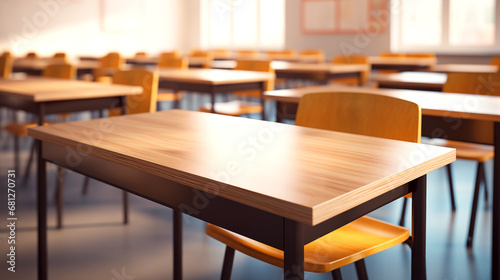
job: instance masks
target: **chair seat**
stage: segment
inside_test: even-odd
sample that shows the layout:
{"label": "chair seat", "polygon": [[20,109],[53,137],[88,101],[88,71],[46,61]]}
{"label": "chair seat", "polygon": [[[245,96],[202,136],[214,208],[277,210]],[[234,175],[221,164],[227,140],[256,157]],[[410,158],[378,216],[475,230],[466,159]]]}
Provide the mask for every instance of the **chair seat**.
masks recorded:
{"label": "chair seat", "polygon": [[[27,131],[29,128],[37,127],[39,125],[36,123],[10,123],[6,125],[5,124],[4,128],[7,132],[18,137],[26,137],[28,136]],[[49,124],[48,123],[44,123],[44,126]]]}
{"label": "chair seat", "polygon": [[[407,240],[409,236],[409,230],[405,228],[387,223],[370,217],[364,216],[308,244],[304,248],[305,266],[306,271],[322,273],[331,271],[369,256],[403,242]],[[213,225],[209,224],[206,228],[206,233],[210,236],[243,253],[263,261],[279,267],[283,267],[283,251],[277,249],[256,241]]]}
{"label": "chair seat", "polygon": [[178,101],[182,99],[183,97],[183,92],[175,92],[164,90],[159,89],[158,92],[157,97],[157,101]]}
{"label": "chair seat", "polygon": [[[215,113],[220,114],[232,116],[239,116],[247,114],[260,113],[262,112],[262,108],[261,104],[249,102],[246,102],[238,100],[227,102],[219,102],[215,103]],[[210,103],[208,103],[199,108],[199,111],[204,112],[212,112],[212,107]]]}
{"label": "chair seat", "polygon": [[490,145],[477,144],[473,143],[464,142],[448,140],[444,139],[433,138],[423,142],[425,144],[435,145],[444,147],[455,148],[456,150],[456,155],[457,159],[461,159],[472,160],[480,162],[484,162],[493,158],[494,156],[494,147]]}

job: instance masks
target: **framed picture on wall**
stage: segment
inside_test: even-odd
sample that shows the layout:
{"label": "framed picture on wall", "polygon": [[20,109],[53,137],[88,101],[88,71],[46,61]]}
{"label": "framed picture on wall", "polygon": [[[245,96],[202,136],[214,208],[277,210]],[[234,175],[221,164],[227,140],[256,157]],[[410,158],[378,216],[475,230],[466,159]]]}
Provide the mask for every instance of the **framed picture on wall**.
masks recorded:
{"label": "framed picture on wall", "polygon": [[388,5],[388,0],[302,0],[301,5],[301,26],[303,34],[340,34],[344,33],[348,34],[365,33],[380,33],[384,31],[387,26],[390,12]]}
{"label": "framed picture on wall", "polygon": [[101,0],[101,26],[103,31],[114,32],[138,32],[143,30],[144,24],[144,1],[130,0]]}

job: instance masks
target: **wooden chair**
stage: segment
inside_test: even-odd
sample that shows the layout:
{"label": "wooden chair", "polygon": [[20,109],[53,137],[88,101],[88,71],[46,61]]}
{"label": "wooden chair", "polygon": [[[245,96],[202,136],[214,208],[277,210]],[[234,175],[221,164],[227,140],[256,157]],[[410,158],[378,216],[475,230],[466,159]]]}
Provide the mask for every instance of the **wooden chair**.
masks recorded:
{"label": "wooden chair", "polygon": [[[361,55],[354,55],[350,56],[340,55],[334,57],[331,62],[334,64],[361,64],[370,65],[369,59],[367,56]],[[343,78],[339,79],[335,79],[331,81],[334,83],[338,83],[350,85],[358,85],[359,83],[358,79],[356,78]],[[362,85],[366,85],[367,81],[368,81],[369,75],[370,70],[366,70],[361,73],[361,75]]]}
{"label": "wooden chair", "polygon": [[[169,68],[184,69],[188,69],[189,66],[187,58],[177,57],[160,57],[158,64],[158,68]],[[158,92],[157,103],[157,108],[160,108],[160,103],[163,101],[167,101],[174,102],[174,108],[179,108],[180,102],[183,97],[183,92],[179,91],[172,92],[171,90],[162,89]]]}
{"label": "wooden chair", "polygon": [[[238,100],[227,102],[220,103],[218,101],[215,105],[215,113],[233,116],[238,116],[247,115],[255,113],[261,113],[263,109],[261,104],[257,103]],[[265,60],[239,60],[234,70],[239,70],[254,71],[274,73],[275,72],[271,65],[271,61]],[[261,99],[261,90],[246,90],[244,91],[239,91],[233,92],[234,95],[241,98],[246,98]],[[212,112],[212,105],[208,103],[198,109],[199,111],[206,112]],[[273,79],[266,82],[265,86],[266,90],[274,90],[274,79]]]}
{"label": "wooden chair", "polygon": [[203,68],[211,68],[211,64],[213,60],[214,57],[212,52],[210,51],[196,50],[192,50],[189,56],[198,59],[204,59],[203,66]]}
{"label": "wooden chair", "polygon": [[267,51],[266,54],[267,58],[272,60],[273,59],[280,60],[287,59],[291,59],[296,58],[297,54],[295,50],[287,49],[289,50],[277,51]]}
{"label": "wooden chair", "polygon": [[317,49],[304,49],[306,50],[302,50],[300,54],[300,57],[302,61],[307,61],[319,63],[323,63],[325,60],[325,55],[323,50]]}
{"label": "wooden chair", "polygon": [[136,52],[135,56],[133,57],[138,58],[144,58],[148,57],[148,54],[145,52]]}
{"label": "wooden chair", "polygon": [[7,79],[11,78],[12,73],[14,57],[13,56],[10,52],[4,52],[0,57],[0,78]]}
{"label": "wooden chair", "polygon": [[255,50],[239,50],[241,51],[237,51],[237,55],[238,59],[259,58],[260,52]]}
{"label": "wooden chair", "polygon": [[[407,101],[386,96],[371,94],[334,92],[336,93],[322,93],[306,95],[300,101],[295,125],[345,132],[412,142],[419,142],[421,130],[421,110],[417,104]],[[359,279],[367,279],[366,271],[363,260],[364,258],[408,240],[409,234],[408,229],[365,216],[354,221],[304,246],[305,270],[312,272],[332,272],[333,279],[340,279],[340,267],[355,262]],[[265,262],[278,266],[283,267],[283,251],[274,248],[213,225],[208,225],[206,229],[207,234],[227,245],[222,275],[222,279],[229,279],[231,273],[232,259],[236,250]]]}
{"label": "wooden chair", "polygon": [[[154,71],[150,71],[143,68],[135,68],[131,70],[117,71],[113,76],[113,83],[125,85],[140,86],[143,88],[143,93],[139,95],[127,96],[126,105],[127,114],[148,113],[152,113],[156,112],[156,106],[157,94],[159,79],[158,73]],[[123,190],[123,223],[128,224],[128,193]],[[118,116],[123,114],[122,109],[113,109],[109,111],[109,116]],[[88,186],[88,177],[86,177],[86,181],[84,184],[84,188],[83,192],[86,193]],[[58,196],[62,196],[60,193]]]}
{"label": "wooden chair", "polygon": [[28,58],[32,59],[36,59],[39,58],[38,54],[34,52],[28,52],[25,57]]}
{"label": "wooden chair", "polygon": [[66,60],[67,58],[67,54],[63,52],[58,52],[54,54],[53,57],[53,58],[57,59]]}
{"label": "wooden chair", "polygon": [[182,57],[182,52],[178,50],[174,50],[169,52],[164,52],[160,53],[159,57],[160,61],[162,59],[174,58],[178,58]]}
{"label": "wooden chair", "polygon": [[125,59],[117,52],[110,52],[99,60],[100,62],[100,66],[93,70],[94,80],[100,82],[108,83],[112,83],[111,77],[114,73],[120,69],[122,69],[125,63]]}
{"label": "wooden chair", "polygon": [[[478,200],[481,184],[483,183],[486,201],[488,195],[485,177],[484,163],[494,157],[494,146],[441,139],[431,139],[425,143],[447,147],[456,148],[456,159],[472,160],[478,162],[473,198],[470,222],[466,245],[472,247]],[[449,73],[442,92],[475,94],[482,95],[491,95],[500,96],[500,73],[491,74],[485,73]],[[451,194],[453,200],[453,186],[451,165],[447,165],[447,169]],[[454,203],[452,199],[452,208],[455,209]]]}
{"label": "wooden chair", "polygon": [[493,57],[490,63],[491,65],[495,65],[499,66],[499,71],[500,69],[500,56],[496,56],[494,57]]}

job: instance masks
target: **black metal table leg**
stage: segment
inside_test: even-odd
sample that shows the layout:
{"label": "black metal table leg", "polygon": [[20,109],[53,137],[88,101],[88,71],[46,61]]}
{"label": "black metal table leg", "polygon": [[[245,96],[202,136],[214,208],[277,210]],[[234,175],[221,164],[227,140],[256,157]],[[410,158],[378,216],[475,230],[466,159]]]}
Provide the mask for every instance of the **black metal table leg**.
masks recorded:
{"label": "black metal table leg", "polygon": [[284,269],[283,271],[285,280],[288,279],[301,280],[305,279],[304,278],[304,229],[301,223],[284,218]]}
{"label": "black metal table leg", "polygon": [[491,266],[492,272],[492,279],[500,279],[500,122],[495,122],[494,133],[494,144],[495,148],[494,165],[493,169],[494,173],[493,190],[493,207],[492,220],[493,218],[492,227],[492,262]]}
{"label": "black metal table leg", "polygon": [[408,183],[413,193],[412,196],[413,201],[412,202],[412,237],[413,241],[412,252],[412,264],[411,279],[416,280],[426,280],[426,175],[423,176]]}
{"label": "black metal table leg", "polygon": [[[37,200],[38,244],[38,262],[37,266],[38,272],[38,280],[48,280],[48,264],[47,241],[47,192],[46,169],[46,163],[42,156],[42,142],[36,139],[37,155]],[[44,120],[44,109],[43,105],[39,105],[39,111],[38,124],[43,126]]]}
{"label": "black metal table leg", "polygon": [[264,93],[266,89],[265,84],[265,82],[261,82],[261,88],[260,86],[261,91],[260,102],[261,100],[262,111],[261,116],[262,120],[266,120],[265,105]]}
{"label": "black metal table leg", "polygon": [[173,270],[174,276],[174,280],[182,280],[182,212],[174,209],[173,214],[174,245],[174,266]]}

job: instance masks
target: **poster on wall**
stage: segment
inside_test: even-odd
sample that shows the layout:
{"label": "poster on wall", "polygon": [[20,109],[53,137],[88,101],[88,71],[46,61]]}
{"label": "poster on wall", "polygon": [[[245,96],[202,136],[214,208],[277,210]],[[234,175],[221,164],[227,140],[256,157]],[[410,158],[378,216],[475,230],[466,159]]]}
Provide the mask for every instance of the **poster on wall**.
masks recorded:
{"label": "poster on wall", "polygon": [[137,32],[143,30],[144,22],[144,1],[130,0],[101,0],[101,23],[103,31],[114,32]]}
{"label": "poster on wall", "polygon": [[389,14],[388,0],[302,0],[301,5],[301,26],[303,34],[340,34],[344,33],[348,34],[363,33],[380,33],[384,31],[387,26]]}

